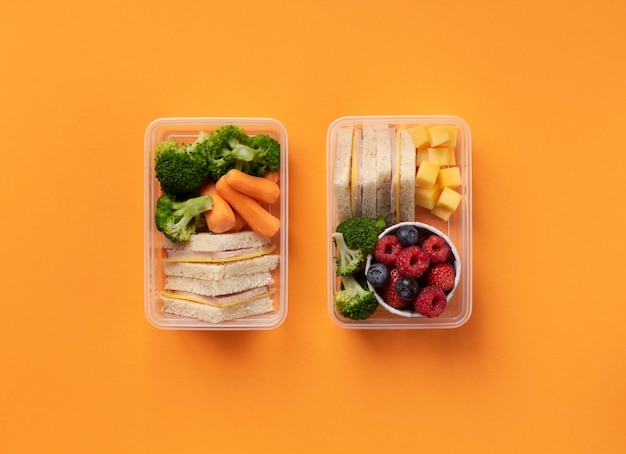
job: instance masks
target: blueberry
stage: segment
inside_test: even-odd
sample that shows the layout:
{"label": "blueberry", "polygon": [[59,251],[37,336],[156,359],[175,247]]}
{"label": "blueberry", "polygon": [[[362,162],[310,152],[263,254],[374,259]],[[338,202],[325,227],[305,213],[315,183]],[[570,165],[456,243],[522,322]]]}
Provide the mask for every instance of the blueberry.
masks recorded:
{"label": "blueberry", "polygon": [[380,287],[386,283],[389,278],[389,270],[386,265],[377,262],[370,265],[367,271],[366,278],[369,283],[374,287]]}
{"label": "blueberry", "polygon": [[409,225],[405,225],[398,228],[396,235],[400,244],[404,247],[412,246],[417,244],[419,236],[418,230],[415,226]]}
{"label": "blueberry", "polygon": [[414,278],[403,277],[398,280],[395,285],[395,289],[396,293],[400,299],[407,300],[414,300],[417,296],[419,288],[418,282]]}

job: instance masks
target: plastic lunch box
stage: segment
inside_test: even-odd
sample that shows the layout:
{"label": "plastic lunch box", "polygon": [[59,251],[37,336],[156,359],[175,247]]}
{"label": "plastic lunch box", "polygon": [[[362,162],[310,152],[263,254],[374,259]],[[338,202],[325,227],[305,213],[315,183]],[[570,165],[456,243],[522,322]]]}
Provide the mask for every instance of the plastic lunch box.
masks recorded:
{"label": "plastic lunch box", "polygon": [[[287,297],[288,257],[288,138],[286,129],[279,121],[269,118],[236,118],[205,117],[201,118],[163,118],[153,121],[145,130],[144,151],[144,307],[146,317],[151,324],[160,329],[194,330],[251,330],[274,329],[281,325],[286,318],[288,305]],[[277,246],[275,253],[279,255],[279,265],[273,273],[274,285],[277,290],[274,295],[274,311],[267,314],[215,323],[168,314],[162,311],[159,293],[163,288],[165,279],[162,270],[162,260],[164,253],[162,246],[162,234],[155,228],[154,215],[156,201],[160,195],[160,187],[154,172],[154,149],[159,142],[170,139],[175,139],[183,143],[192,143],[201,131],[209,133],[224,124],[234,124],[240,126],[250,135],[264,133],[273,137],[280,143],[281,151],[280,184],[281,193],[279,202],[271,206],[271,212],[280,218],[281,223],[279,232],[274,240]]]}
{"label": "plastic lunch box", "polygon": [[[329,127],[327,133],[327,256],[327,280],[328,284],[327,307],[330,318],[338,326],[349,329],[418,329],[457,328],[466,323],[471,316],[472,306],[472,194],[471,135],[470,128],[464,120],[456,116],[443,115],[417,116],[349,116],[336,119]],[[407,318],[394,314],[380,306],[370,318],[358,321],[347,319],[337,312],[333,297],[335,291],[339,290],[341,280],[336,276],[334,259],[335,251],[331,236],[338,224],[333,190],[335,151],[338,130],[342,127],[347,126],[380,125],[454,125],[459,129],[455,151],[456,164],[460,169],[462,184],[457,190],[462,196],[460,205],[447,222],[434,216],[426,209],[416,207],[415,221],[430,225],[447,235],[457,249],[461,263],[461,273],[458,285],[445,310],[442,314],[434,318],[418,317]]]}

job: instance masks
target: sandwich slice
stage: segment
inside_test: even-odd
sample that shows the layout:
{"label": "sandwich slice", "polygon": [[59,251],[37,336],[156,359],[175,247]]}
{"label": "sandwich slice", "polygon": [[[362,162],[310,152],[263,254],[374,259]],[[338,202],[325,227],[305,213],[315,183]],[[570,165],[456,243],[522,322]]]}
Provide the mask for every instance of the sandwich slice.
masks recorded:
{"label": "sandwich slice", "polygon": [[399,171],[398,182],[396,186],[396,222],[415,221],[415,187],[416,165],[416,150],[411,135],[405,126],[400,126],[397,130],[397,142],[396,146],[398,163],[395,168]]}
{"label": "sandwich slice", "polygon": [[375,126],[376,150],[376,178],[377,182],[376,205],[376,218],[383,216],[387,224],[391,224],[395,219],[395,210],[394,191],[392,191],[392,169],[395,162],[395,153],[392,154],[392,137],[395,146],[395,129],[383,124]]}
{"label": "sandwich slice", "polygon": [[271,253],[274,249],[267,238],[252,232],[244,231],[240,232],[216,234],[208,233],[195,234],[190,241],[183,243],[169,243],[163,244],[168,256],[163,259],[163,270],[165,277],[164,290],[160,294],[164,312],[186,317],[196,318],[213,323],[218,323],[226,320],[271,312],[273,308],[274,281],[273,272],[278,266],[279,256]]}
{"label": "sandwich slice", "polygon": [[378,185],[377,158],[377,149],[376,134],[373,126],[363,126],[362,130],[360,164],[358,174],[359,183],[361,190],[361,215],[373,219],[378,217],[377,197]]}
{"label": "sandwich slice", "polygon": [[351,174],[352,170],[352,151],[353,127],[343,127],[338,130],[337,137],[334,168],[334,177],[333,184],[334,190],[335,208],[338,220],[340,222],[352,216]]}

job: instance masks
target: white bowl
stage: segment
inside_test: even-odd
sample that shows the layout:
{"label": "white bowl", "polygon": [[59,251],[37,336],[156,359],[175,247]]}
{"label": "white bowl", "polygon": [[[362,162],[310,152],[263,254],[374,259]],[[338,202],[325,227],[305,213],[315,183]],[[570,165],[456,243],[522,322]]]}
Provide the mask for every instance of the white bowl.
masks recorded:
{"label": "white bowl", "polygon": [[[393,225],[385,229],[379,236],[379,239],[387,235],[395,233],[401,226],[407,225],[411,225],[442,237],[444,238],[450,247],[453,258],[453,263],[455,270],[455,279],[453,288],[447,293],[446,298],[449,303],[459,283],[461,275],[461,262],[458,251],[453,243],[448,236],[438,229],[430,225],[419,222],[402,222]],[[411,309],[397,309],[387,304],[376,291],[376,290],[368,281],[368,287],[376,293],[376,297],[379,304],[391,313],[402,317],[411,318],[424,317],[416,311]],[[366,265],[366,273],[373,261],[373,257],[370,253],[367,258]]]}

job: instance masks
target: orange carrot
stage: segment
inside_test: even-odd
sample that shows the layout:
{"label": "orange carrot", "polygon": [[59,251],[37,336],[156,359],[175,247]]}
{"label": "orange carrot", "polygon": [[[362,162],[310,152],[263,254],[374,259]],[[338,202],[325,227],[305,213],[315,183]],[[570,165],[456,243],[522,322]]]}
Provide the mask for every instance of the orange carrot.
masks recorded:
{"label": "orange carrot", "polygon": [[260,202],[272,204],[276,202],[280,195],[280,189],[278,184],[266,178],[250,175],[236,169],[231,169],[223,177],[232,188],[237,191],[245,194],[255,199]]}
{"label": "orange carrot", "polygon": [[232,188],[223,176],[216,182],[216,188],[218,192],[246,222],[252,230],[258,234],[269,238],[274,236],[280,230],[280,220],[265,209],[255,200],[247,195]]}
{"label": "orange carrot", "polygon": [[278,184],[279,182],[280,177],[280,173],[277,171],[267,171],[263,177]]}
{"label": "orange carrot", "polygon": [[208,181],[201,187],[200,192],[201,195],[209,195],[213,200],[213,205],[211,209],[204,212],[208,229],[214,233],[221,233],[229,231],[235,226],[236,222],[235,214],[227,201],[222,197],[221,197],[216,189],[215,185],[212,181]]}
{"label": "orange carrot", "polygon": [[240,214],[235,211],[234,212],[236,221],[234,226],[228,231],[231,232],[236,232],[240,231],[246,226],[246,222]]}

